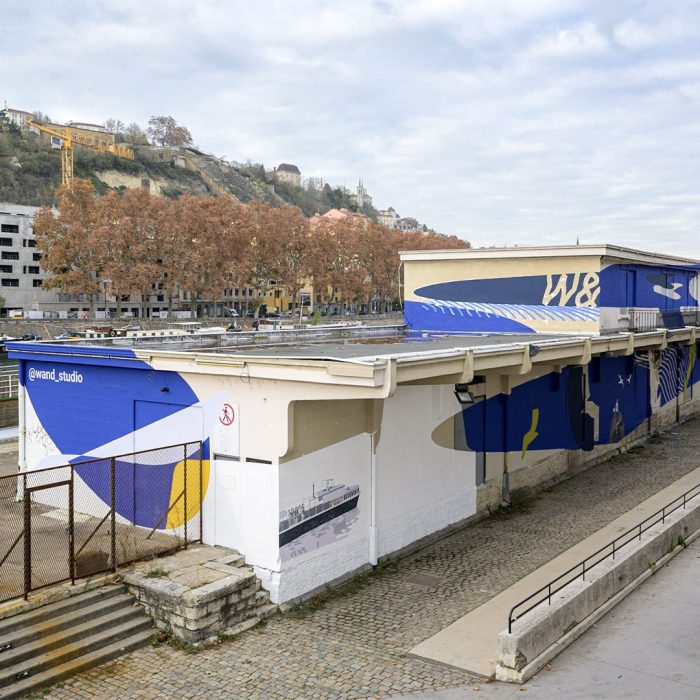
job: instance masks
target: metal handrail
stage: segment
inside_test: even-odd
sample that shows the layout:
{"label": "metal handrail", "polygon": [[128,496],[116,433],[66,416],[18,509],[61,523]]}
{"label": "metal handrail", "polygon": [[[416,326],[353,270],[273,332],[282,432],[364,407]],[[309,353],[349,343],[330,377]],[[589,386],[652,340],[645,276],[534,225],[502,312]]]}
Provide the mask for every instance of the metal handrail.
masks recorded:
{"label": "metal handrail", "polygon": [[[615,558],[620,549],[630,542],[636,539],[641,540],[641,535],[659,522],[665,522],[665,517],[681,508],[685,509],[688,502],[700,494],[700,482],[693,487],[674,499],[662,508],[646,518],[558,576],[525,598],[516,603],[510,610],[508,618],[508,633],[512,633],[512,624],[526,614],[546,601],[551,606],[551,597],[579,578],[585,581],[586,572],[609,557]],[[543,597],[514,615],[516,610],[541,595]],[[557,586],[557,584],[570,575],[569,579]],[[626,537],[630,538],[623,542]]]}

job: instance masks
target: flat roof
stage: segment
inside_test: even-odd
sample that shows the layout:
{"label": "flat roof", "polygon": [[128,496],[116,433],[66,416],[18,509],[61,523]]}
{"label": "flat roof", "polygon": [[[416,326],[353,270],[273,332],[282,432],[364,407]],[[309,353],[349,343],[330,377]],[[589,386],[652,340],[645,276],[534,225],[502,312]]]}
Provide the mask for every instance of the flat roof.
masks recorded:
{"label": "flat roof", "polygon": [[535,344],[558,340],[571,340],[571,336],[534,334],[451,335],[427,333],[421,336],[410,335],[392,340],[367,338],[365,342],[349,341],[345,343],[331,342],[300,342],[289,345],[273,345],[264,347],[240,349],[234,348],[214,348],[203,351],[243,358],[294,358],[310,360],[351,360],[367,362],[390,358],[412,357],[418,354],[431,354],[436,351],[453,350],[459,348],[477,349],[517,344]]}
{"label": "flat roof", "polygon": [[478,249],[456,249],[434,250],[400,251],[400,259],[404,262],[424,261],[473,260],[481,260],[499,258],[539,258],[589,256],[608,257],[649,264],[688,265],[700,265],[700,260],[639,250],[610,244],[587,244],[581,245],[546,246],[518,246]]}
{"label": "flat roof", "polygon": [[474,335],[407,335],[388,342],[386,337],[346,342],[293,341],[285,345],[244,348],[200,343],[185,346],[165,342],[147,345],[103,344],[68,344],[44,342],[10,342],[6,344],[11,359],[41,362],[147,369],[226,376],[243,376],[257,379],[345,387],[356,398],[389,397],[399,384],[471,382],[474,377],[487,373],[524,375],[538,365],[549,370],[572,364],[586,365],[594,354],[630,355],[637,350],[664,348],[669,341],[694,344],[697,330],[693,327],[675,331],[661,330],[645,333],[621,333],[608,336],[522,334]]}

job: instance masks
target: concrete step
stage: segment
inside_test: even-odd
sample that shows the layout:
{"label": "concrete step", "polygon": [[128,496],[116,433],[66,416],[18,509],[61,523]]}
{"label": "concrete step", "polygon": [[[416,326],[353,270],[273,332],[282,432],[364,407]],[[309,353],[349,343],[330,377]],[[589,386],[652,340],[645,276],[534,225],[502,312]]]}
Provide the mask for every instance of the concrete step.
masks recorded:
{"label": "concrete step", "polygon": [[277,612],[278,608],[276,604],[271,603],[258,607],[255,611],[255,616],[259,619],[263,619],[269,617]]}
{"label": "concrete step", "polygon": [[124,592],[124,587],[120,585],[108,585],[89,591],[37,608],[33,610],[0,620],[0,640],[16,630],[39,621],[63,614],[76,609],[119,594]]}
{"label": "concrete step", "polygon": [[62,632],[91,620],[95,620],[119,610],[131,608],[134,602],[130,596],[124,593],[122,587],[117,587],[116,591],[105,597],[92,597],[85,601],[84,605],[65,611],[61,608],[46,612],[38,619],[26,620],[25,624],[8,633],[0,632],[0,649],[6,649],[0,652],[0,669],[8,648],[15,649],[50,635]]}
{"label": "concrete step", "polygon": [[34,692],[39,691],[76,674],[112,660],[124,654],[149,644],[153,634],[153,629],[147,629],[133,634],[121,640],[54,666],[47,670],[19,681],[10,687],[0,688],[0,700],[9,700],[13,698],[20,698]]}
{"label": "concrete step", "polygon": [[[146,627],[150,626],[150,620],[143,615],[143,609],[132,604],[132,600],[128,599],[128,605],[122,605],[110,612],[88,617],[86,621],[80,622],[65,628],[61,626],[54,631],[49,631],[44,635],[40,635],[31,641],[24,640],[20,643],[16,643],[13,638],[13,647],[0,653],[0,672],[59,648],[64,645],[73,644],[103,631],[108,632],[120,625],[136,619],[141,620]],[[119,600],[120,596],[111,600]]]}
{"label": "concrete step", "polygon": [[269,603],[269,593],[264,590],[258,590],[255,594],[255,604],[259,606]]}
{"label": "concrete step", "polygon": [[103,648],[114,646],[120,647],[123,642],[127,643],[130,638],[143,633],[150,637],[152,633],[152,623],[147,617],[141,616],[106,629],[99,630],[94,633],[75,642],[63,644],[37,656],[21,661],[14,665],[0,671],[0,689],[5,689],[9,686],[15,687],[18,681],[29,680],[50,670],[87,655],[98,652]]}

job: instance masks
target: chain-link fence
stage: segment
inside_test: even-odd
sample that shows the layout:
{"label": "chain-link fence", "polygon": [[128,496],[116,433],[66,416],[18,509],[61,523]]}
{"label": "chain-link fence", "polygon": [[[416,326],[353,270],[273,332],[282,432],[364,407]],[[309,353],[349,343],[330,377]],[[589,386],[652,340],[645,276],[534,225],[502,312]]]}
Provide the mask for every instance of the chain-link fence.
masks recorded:
{"label": "chain-link fence", "polygon": [[0,601],[28,595],[31,591],[60,582],[115,570],[120,565],[170,552],[202,540],[202,505],[208,482],[208,463],[203,458],[203,444],[195,442],[87,461],[0,478]]}

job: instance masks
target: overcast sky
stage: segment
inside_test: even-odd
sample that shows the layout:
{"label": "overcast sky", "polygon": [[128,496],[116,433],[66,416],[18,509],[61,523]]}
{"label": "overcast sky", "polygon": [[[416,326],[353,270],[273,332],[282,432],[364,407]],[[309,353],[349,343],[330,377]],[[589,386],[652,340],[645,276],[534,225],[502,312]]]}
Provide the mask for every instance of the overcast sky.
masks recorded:
{"label": "overcast sky", "polygon": [[607,242],[700,257],[700,0],[277,0],[240,1],[192,0],[1,1],[0,98],[13,107],[46,112],[54,119],[102,122],[109,116],[146,126],[150,115],[169,114],[189,128],[199,148],[231,160],[297,164],[304,175],[354,187],[361,176],[378,209],[393,206],[400,215],[415,217],[442,232],[459,235],[477,245]]}

